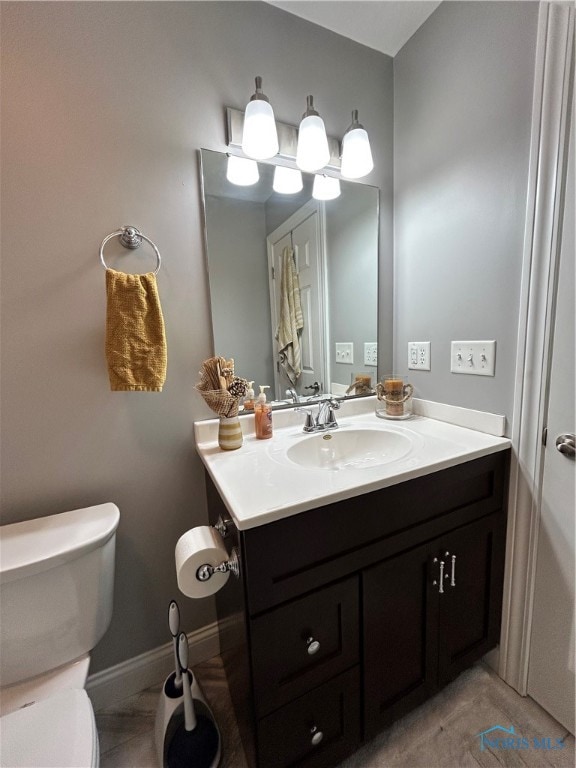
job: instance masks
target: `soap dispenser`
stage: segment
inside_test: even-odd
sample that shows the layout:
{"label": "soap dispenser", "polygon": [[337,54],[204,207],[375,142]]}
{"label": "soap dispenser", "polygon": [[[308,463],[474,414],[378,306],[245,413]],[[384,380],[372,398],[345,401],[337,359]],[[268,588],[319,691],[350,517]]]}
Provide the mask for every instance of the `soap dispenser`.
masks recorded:
{"label": "soap dispenser", "polygon": [[249,381],[244,400],[243,404],[244,410],[249,411],[254,411],[255,401],[254,391],[253,387],[254,381]]}
{"label": "soap dispenser", "polygon": [[267,385],[260,385],[260,393],[254,406],[255,420],[255,433],[257,439],[267,439],[272,437],[272,410],[271,405],[266,402],[266,395],[264,391],[270,387]]}

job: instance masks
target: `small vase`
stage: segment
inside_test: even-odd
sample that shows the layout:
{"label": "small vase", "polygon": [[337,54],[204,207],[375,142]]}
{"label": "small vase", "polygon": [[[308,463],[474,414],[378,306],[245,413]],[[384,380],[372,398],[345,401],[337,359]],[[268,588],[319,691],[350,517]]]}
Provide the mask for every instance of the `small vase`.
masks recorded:
{"label": "small vase", "polygon": [[234,450],[240,448],[243,442],[243,435],[239,417],[237,416],[226,417],[222,416],[219,420],[218,439],[219,447],[223,450]]}

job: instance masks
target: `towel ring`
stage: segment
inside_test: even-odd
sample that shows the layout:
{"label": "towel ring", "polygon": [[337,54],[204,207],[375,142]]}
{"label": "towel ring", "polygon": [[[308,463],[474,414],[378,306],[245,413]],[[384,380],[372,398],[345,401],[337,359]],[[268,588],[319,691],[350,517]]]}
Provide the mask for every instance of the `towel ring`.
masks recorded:
{"label": "towel ring", "polygon": [[101,244],[99,253],[101,262],[105,269],[109,269],[104,258],[103,249],[107,242],[114,237],[118,236],[121,244],[125,247],[131,249],[137,249],[141,244],[143,239],[149,243],[154,250],[157,260],[157,266],[153,274],[157,275],[161,266],[161,255],[156,245],[147,237],[134,227],[129,226],[125,226],[105,237]]}

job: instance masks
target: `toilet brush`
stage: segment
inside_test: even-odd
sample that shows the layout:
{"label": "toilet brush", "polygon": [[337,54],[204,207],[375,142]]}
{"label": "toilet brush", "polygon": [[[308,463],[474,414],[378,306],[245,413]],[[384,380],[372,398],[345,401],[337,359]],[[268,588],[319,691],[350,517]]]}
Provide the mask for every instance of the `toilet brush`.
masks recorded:
{"label": "toilet brush", "polygon": [[215,768],[219,765],[220,753],[220,735],[213,719],[195,710],[192,692],[193,675],[188,669],[188,643],[185,633],[180,633],[178,640],[178,657],[182,681],[184,709],[184,721],[180,723],[173,736],[167,752],[167,768]]}
{"label": "toilet brush", "polygon": [[186,732],[194,731],[197,727],[197,721],[192,699],[188,666],[188,659],[189,651],[187,639],[185,634],[181,633],[178,638],[178,656],[181,667],[181,671],[183,678],[184,723]]}
{"label": "toilet brush", "polygon": [[[183,707],[183,679],[178,654],[178,637],[180,630],[180,612],[177,602],[173,600],[169,603],[168,616],[168,624],[172,639],[173,653],[175,670],[166,678],[159,698],[155,723],[155,743],[159,768],[164,768],[166,764],[166,756],[167,746],[170,742],[172,734],[179,721],[181,711]],[[199,701],[209,710],[199,686],[192,675],[192,699]]]}
{"label": "toilet brush", "polygon": [[173,599],[169,605],[169,615],[168,617],[169,627],[173,640],[173,650],[175,670],[175,674],[174,683],[177,689],[182,689],[182,676],[180,671],[180,667],[178,655],[178,638],[180,626],[180,614],[178,604]]}

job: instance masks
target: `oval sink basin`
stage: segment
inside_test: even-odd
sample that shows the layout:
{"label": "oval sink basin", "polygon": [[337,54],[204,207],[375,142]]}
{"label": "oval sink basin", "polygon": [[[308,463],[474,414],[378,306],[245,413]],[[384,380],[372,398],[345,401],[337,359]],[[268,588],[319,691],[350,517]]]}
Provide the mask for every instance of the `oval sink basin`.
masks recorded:
{"label": "oval sink basin", "polygon": [[367,429],[353,428],[340,431],[333,431],[310,435],[287,449],[286,456],[290,461],[305,468],[334,470],[347,469],[362,469],[381,465],[400,459],[409,453],[414,443],[409,435],[387,429]]}

